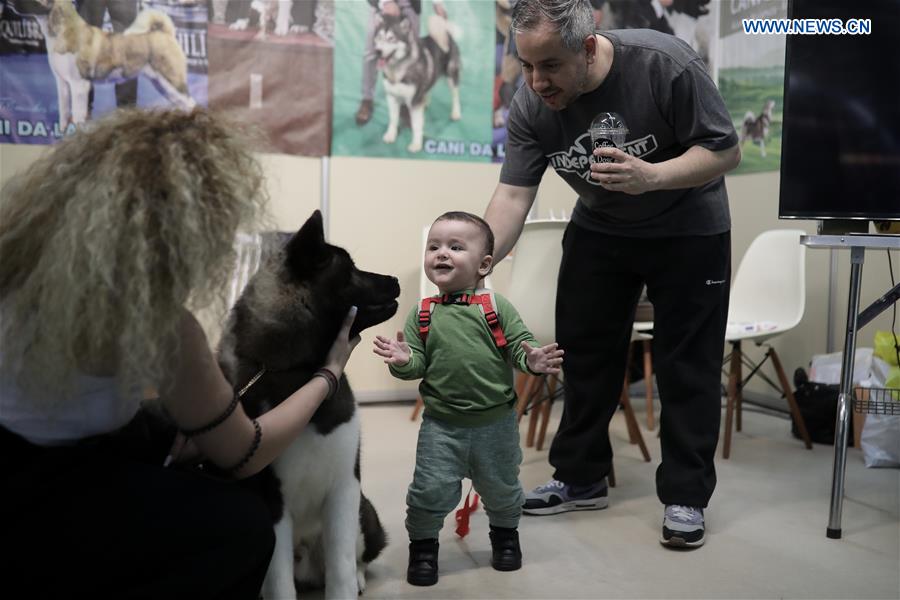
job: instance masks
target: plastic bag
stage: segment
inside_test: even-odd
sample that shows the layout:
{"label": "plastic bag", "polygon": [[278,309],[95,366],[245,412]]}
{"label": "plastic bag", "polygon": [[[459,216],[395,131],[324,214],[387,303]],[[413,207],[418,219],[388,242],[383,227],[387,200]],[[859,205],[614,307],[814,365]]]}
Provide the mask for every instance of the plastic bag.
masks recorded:
{"label": "plastic bag", "polygon": [[874,354],[879,357],[890,365],[898,366],[898,360],[896,346],[900,341],[895,337],[893,333],[886,331],[876,331],[874,339]]}
{"label": "plastic bag", "polygon": [[900,389],[900,367],[893,367],[889,372],[886,378],[885,385],[886,388]]}
{"label": "plastic bag", "polygon": [[[839,384],[842,365],[842,352],[813,356],[809,372],[809,380],[814,382],[828,384]],[[856,349],[855,356],[852,385],[857,385],[869,377],[872,363],[873,348],[862,347]]]}
{"label": "plastic bag", "polygon": [[860,443],[864,458],[865,467],[900,467],[900,415],[867,414],[860,438]]}

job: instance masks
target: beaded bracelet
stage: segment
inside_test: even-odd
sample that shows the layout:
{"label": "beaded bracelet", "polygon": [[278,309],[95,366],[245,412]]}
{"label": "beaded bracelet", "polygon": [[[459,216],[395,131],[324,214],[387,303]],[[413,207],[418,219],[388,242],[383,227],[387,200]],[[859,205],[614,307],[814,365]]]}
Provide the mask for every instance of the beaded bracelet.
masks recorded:
{"label": "beaded bracelet", "polygon": [[313,375],[313,377],[320,377],[326,380],[329,390],[326,399],[332,398],[337,392],[339,388],[339,380],[331,370],[323,367],[317,370]]}
{"label": "beaded bracelet", "polygon": [[242,458],[236,465],[224,470],[225,473],[231,475],[235,473],[245,466],[257,450],[260,444],[262,434],[261,427],[257,420],[253,418],[252,422],[254,426],[255,430],[254,438],[248,450]]}
{"label": "beaded bracelet", "polygon": [[207,432],[213,429],[225,421],[235,410],[240,398],[239,394],[235,394],[231,402],[222,414],[206,425],[198,428],[190,429],[181,429],[180,431],[184,436],[189,437]]}

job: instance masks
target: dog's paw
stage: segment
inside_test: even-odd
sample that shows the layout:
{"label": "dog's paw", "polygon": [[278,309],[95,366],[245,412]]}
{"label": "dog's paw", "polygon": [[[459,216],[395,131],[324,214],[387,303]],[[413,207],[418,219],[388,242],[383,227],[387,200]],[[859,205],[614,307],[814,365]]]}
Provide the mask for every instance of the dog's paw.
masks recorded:
{"label": "dog's paw", "polygon": [[454,107],[452,111],[451,112],[450,119],[453,121],[459,121],[461,118],[461,111],[458,107]]}
{"label": "dog's paw", "polygon": [[407,146],[407,150],[411,153],[416,153],[422,150],[422,144],[419,140],[419,142],[414,141]]}
{"label": "dog's paw", "polygon": [[229,25],[229,29],[237,31],[241,31],[246,30],[249,24],[249,18],[240,18],[235,21]]}
{"label": "dog's paw", "polygon": [[397,135],[397,130],[389,130],[385,132],[382,138],[382,141],[387,144],[392,144],[396,141]]}
{"label": "dog's paw", "polygon": [[293,29],[284,24],[278,23],[274,29],[274,33],[279,36],[285,36]]}

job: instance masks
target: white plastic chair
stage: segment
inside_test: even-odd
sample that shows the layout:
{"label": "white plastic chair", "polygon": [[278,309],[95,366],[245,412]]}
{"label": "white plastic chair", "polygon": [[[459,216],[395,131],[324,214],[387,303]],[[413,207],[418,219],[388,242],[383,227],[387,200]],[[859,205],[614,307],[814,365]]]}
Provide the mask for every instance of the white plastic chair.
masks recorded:
{"label": "white plastic chair", "polygon": [[[562,235],[569,221],[552,219],[537,219],[526,222],[515,247],[507,296],[541,346],[555,341],[555,306],[558,274],[562,255]],[[537,450],[542,449],[550,414],[552,401],[559,381],[555,376],[531,376],[519,373],[516,389],[518,397],[517,413],[520,419],[529,405],[532,409],[526,441],[526,447],[534,447],[538,416],[542,417],[537,442]]]}
{"label": "white plastic chair", "polygon": [[[805,307],[805,246],[800,244],[800,236],[806,234],[802,230],[780,229],[764,231],[755,238],[744,255],[736,272],[731,290],[726,340],[731,346],[731,353],[726,359],[730,364],[728,372],[728,391],[723,458],[729,459],[733,417],[736,410],[736,430],[741,431],[742,389],[753,375],[757,375],[786,396],[792,414],[807,448],[813,447],[788,380],[776,351],[769,345],[762,361],[755,365],[742,352],[742,341],[752,341],[759,347],[770,339],[795,327],[801,321]],[[761,373],[760,368],[770,357],[780,383],[780,388]],[[745,380],[742,374],[742,364],[752,369]]]}
{"label": "white plastic chair", "polygon": [[[555,341],[555,312],[557,281],[562,254],[562,239],[564,230],[568,224],[567,220],[543,219],[527,221],[515,247],[507,297],[519,313],[525,324],[534,335],[539,344],[544,345]],[[516,391],[519,398],[517,409],[520,419],[527,407],[532,408],[525,446],[542,450],[553,401],[556,396],[556,389],[560,382],[556,376],[520,376]],[[646,462],[651,459],[641,434],[627,393],[623,393],[620,399],[624,409],[630,440],[639,445]],[[535,441],[538,417],[542,421]],[[609,480],[614,486],[614,474]]]}

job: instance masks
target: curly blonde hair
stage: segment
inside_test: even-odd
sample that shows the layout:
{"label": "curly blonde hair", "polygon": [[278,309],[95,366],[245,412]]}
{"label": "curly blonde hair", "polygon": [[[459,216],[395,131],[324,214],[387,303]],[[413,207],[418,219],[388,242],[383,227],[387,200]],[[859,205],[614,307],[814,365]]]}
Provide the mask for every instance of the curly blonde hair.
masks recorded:
{"label": "curly blonde hair", "polygon": [[249,150],[254,137],[236,123],[200,108],[192,111],[123,109],[85,125],[8,183],[0,194],[0,337],[4,375],[13,375],[30,394],[64,401],[74,373],[113,369],[123,392],[161,386],[178,350],[178,326],[183,310],[205,307],[222,298],[235,261],[234,238],[239,227],[251,228],[259,222],[266,199],[261,168]]}

